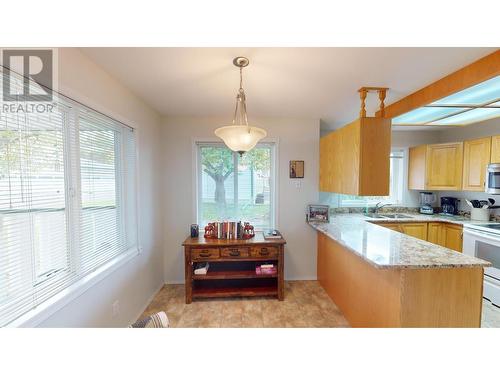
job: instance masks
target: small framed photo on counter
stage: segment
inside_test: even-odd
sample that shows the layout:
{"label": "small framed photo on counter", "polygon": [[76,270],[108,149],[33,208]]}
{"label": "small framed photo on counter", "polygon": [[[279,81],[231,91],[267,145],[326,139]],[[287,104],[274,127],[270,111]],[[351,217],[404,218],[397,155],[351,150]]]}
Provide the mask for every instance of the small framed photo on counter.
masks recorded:
{"label": "small framed photo on counter", "polygon": [[290,163],[290,169],[289,174],[290,172],[290,178],[304,178],[304,161],[302,160],[291,160]]}
{"label": "small framed photo on counter", "polygon": [[327,205],[308,205],[307,214],[307,221],[310,222],[323,222],[328,223],[329,221],[329,208],[331,208]]}

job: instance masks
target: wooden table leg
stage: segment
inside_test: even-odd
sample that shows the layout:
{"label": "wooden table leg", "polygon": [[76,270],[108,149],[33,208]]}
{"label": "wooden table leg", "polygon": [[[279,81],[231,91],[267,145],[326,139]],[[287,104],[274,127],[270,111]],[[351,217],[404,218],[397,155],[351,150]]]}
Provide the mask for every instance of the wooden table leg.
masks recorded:
{"label": "wooden table leg", "polygon": [[280,246],[279,252],[278,267],[278,299],[281,301],[285,300],[284,299],[284,247]]}
{"label": "wooden table leg", "polygon": [[185,247],[185,303],[189,305],[192,301],[192,272],[191,252],[189,247]]}

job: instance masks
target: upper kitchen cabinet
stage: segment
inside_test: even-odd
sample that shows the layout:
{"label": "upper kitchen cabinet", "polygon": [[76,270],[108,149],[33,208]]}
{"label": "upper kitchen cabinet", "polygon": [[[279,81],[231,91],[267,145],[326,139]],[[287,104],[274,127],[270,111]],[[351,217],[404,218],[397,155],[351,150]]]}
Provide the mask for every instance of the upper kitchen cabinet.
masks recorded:
{"label": "upper kitchen cabinet", "polygon": [[326,192],[332,192],[351,195],[374,196],[385,196],[389,194],[390,153],[391,137],[391,119],[368,117],[358,119],[352,123],[321,138],[320,143],[320,190]]}
{"label": "upper kitchen cabinet", "polygon": [[494,136],[492,137],[491,148],[491,163],[500,163],[500,136]]}
{"label": "upper kitchen cabinet", "polygon": [[366,117],[365,104],[366,94],[370,91],[377,91],[381,102],[380,109],[384,108],[383,101],[387,88],[362,88],[359,90],[361,101],[360,118],[349,124],[325,136],[320,139],[320,191],[338,193],[350,195],[375,196],[384,196],[389,195],[391,129],[391,119],[381,117]]}
{"label": "upper kitchen cabinet", "polygon": [[409,189],[426,190],[461,190],[462,186],[463,152],[463,142],[448,143],[419,146],[410,149],[409,156],[409,166],[408,181]]}
{"label": "upper kitchen cabinet", "polygon": [[425,176],[427,145],[420,145],[422,146],[413,147],[409,149],[409,157],[408,180],[408,188],[418,190],[426,190]]}
{"label": "upper kitchen cabinet", "polygon": [[463,176],[463,190],[470,191],[484,191],[485,185],[486,168],[490,161],[492,138],[490,137],[485,138],[470,140],[464,142],[464,153]]}
{"label": "upper kitchen cabinet", "polygon": [[463,142],[457,142],[455,143],[451,143],[430,145],[427,147],[426,166],[426,189],[435,190],[460,190],[462,186],[463,152]]}

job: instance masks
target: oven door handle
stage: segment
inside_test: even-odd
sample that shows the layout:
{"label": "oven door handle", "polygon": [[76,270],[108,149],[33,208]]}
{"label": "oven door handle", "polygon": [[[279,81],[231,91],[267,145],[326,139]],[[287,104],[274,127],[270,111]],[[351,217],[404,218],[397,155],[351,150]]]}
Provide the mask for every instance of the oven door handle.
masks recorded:
{"label": "oven door handle", "polygon": [[470,228],[465,228],[463,234],[468,234],[474,237],[474,238],[484,240],[484,239],[495,242],[495,246],[496,245],[500,246],[500,236],[490,235],[482,231],[478,231]]}

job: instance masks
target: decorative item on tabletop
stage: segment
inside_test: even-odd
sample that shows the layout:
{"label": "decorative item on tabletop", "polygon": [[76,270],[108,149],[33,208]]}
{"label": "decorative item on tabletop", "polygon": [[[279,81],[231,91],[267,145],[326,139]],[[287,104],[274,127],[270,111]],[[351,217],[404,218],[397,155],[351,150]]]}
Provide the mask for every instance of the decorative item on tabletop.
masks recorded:
{"label": "decorative item on tabletop", "polygon": [[254,228],[249,222],[245,222],[242,226],[241,220],[240,222],[232,222],[227,221],[223,222],[216,222],[208,223],[205,229],[204,238],[211,239],[248,239],[253,238],[255,234]]}
{"label": "decorative item on tabletop", "polygon": [[191,238],[197,238],[199,235],[199,226],[196,224],[191,224],[190,229],[190,234]]}
{"label": "decorative item on tabletop", "polygon": [[243,234],[242,238],[245,239],[249,239],[254,237],[255,235],[254,226],[250,225],[250,223],[249,222],[245,222]]}
{"label": "decorative item on tabletop", "polygon": [[309,222],[329,222],[329,206],[327,205],[308,205],[308,210],[306,216],[306,220]]}
{"label": "decorative item on tabletop", "polygon": [[281,233],[277,230],[267,230],[263,232],[263,235],[266,240],[271,239],[281,239],[282,237]]}

